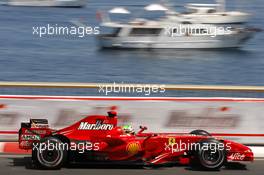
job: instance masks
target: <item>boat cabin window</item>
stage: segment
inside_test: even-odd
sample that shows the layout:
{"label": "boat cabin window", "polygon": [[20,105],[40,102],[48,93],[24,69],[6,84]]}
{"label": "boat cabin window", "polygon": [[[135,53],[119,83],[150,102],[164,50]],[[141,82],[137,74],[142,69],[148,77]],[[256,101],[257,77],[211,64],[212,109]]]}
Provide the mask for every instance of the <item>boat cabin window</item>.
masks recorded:
{"label": "boat cabin window", "polygon": [[187,21],[182,21],[181,24],[193,24],[191,22]]}
{"label": "boat cabin window", "polygon": [[216,10],[214,9],[210,9],[206,12],[209,13],[216,13]]}
{"label": "boat cabin window", "polygon": [[200,29],[199,32],[199,34],[208,34],[208,30],[206,29]]}
{"label": "boat cabin window", "polygon": [[102,29],[101,33],[105,35],[114,37],[118,36],[119,33],[121,29],[120,27],[106,27],[102,28]]}
{"label": "boat cabin window", "polygon": [[112,34],[113,36],[117,36],[119,33],[121,29],[120,27],[118,28],[114,28]]}
{"label": "boat cabin window", "polygon": [[129,35],[132,36],[159,36],[160,32],[161,32],[162,28],[133,28],[130,33]]}
{"label": "boat cabin window", "polygon": [[178,34],[178,29],[176,28],[174,28],[172,32],[176,34],[177,32]]}

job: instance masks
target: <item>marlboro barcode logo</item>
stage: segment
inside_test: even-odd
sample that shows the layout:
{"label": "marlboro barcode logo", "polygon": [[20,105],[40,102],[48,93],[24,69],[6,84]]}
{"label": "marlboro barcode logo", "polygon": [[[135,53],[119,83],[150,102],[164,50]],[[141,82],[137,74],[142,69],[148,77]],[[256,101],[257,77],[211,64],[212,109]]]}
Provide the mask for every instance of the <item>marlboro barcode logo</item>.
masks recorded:
{"label": "marlboro barcode logo", "polygon": [[102,121],[98,121],[94,124],[91,124],[87,122],[81,122],[78,129],[81,130],[112,130],[114,126],[111,124],[103,124],[103,122]]}

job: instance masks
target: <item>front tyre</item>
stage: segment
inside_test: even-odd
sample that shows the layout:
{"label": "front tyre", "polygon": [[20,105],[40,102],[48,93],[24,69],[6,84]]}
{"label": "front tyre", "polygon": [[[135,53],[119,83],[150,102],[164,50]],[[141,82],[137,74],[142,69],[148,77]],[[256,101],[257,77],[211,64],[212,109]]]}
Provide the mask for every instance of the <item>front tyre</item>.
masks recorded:
{"label": "front tyre", "polygon": [[34,163],[38,167],[46,169],[59,169],[63,166],[67,159],[68,152],[63,145],[64,143],[60,140],[58,138],[52,137],[42,138],[41,140],[37,147],[33,147],[32,154],[32,159]]}
{"label": "front tyre", "polygon": [[192,166],[204,169],[211,170],[217,170],[221,168],[224,164],[226,159],[226,151],[225,151],[223,143],[217,140],[213,140],[209,139],[211,140],[200,141],[202,142],[198,143],[199,146],[195,148],[197,148],[194,153],[194,157],[192,161]]}

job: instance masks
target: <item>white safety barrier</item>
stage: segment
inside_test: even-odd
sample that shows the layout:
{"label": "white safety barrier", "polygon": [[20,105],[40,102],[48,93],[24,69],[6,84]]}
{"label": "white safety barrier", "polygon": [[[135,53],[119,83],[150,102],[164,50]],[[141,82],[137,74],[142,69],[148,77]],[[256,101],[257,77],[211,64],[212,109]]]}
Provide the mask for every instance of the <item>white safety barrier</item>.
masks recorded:
{"label": "white safety barrier", "polygon": [[[153,132],[159,132],[172,133],[176,132],[183,133],[187,133],[196,129],[203,129],[229,139],[248,144],[264,144],[264,99],[234,98],[163,98],[159,97],[155,98],[131,97],[93,97],[53,96],[0,96],[0,131],[17,131],[20,127],[20,122],[28,122],[30,118],[47,118],[52,128],[62,128],[71,124],[88,115],[99,114],[106,114],[114,105],[117,109],[119,120],[119,125],[128,124],[132,124],[137,130],[140,125],[144,125],[148,127],[148,131]],[[0,140],[14,138],[14,135],[7,135],[0,132]]]}

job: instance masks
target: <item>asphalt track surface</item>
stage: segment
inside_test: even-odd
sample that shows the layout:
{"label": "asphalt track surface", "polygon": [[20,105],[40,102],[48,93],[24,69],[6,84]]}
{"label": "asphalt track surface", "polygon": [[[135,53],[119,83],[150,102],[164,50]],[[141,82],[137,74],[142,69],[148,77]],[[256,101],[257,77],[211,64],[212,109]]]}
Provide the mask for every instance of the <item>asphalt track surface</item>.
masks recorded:
{"label": "asphalt track surface", "polygon": [[5,175],[5,174],[10,175],[35,175],[35,174],[39,175],[46,174],[71,175],[175,175],[235,175],[264,175],[264,160],[257,160],[252,163],[249,163],[245,166],[241,164],[236,164],[231,168],[223,168],[219,171],[208,171],[194,170],[189,167],[184,166],[168,167],[152,169],[145,169],[141,167],[116,166],[110,166],[98,165],[94,166],[84,165],[76,165],[63,168],[59,170],[43,170],[35,169],[31,168],[30,163],[30,157],[19,156],[10,156],[6,155],[0,157],[0,174]]}

